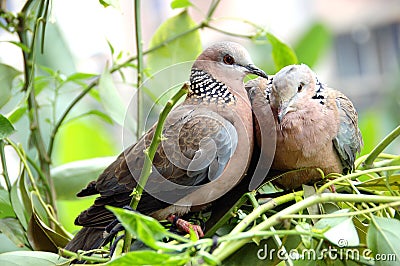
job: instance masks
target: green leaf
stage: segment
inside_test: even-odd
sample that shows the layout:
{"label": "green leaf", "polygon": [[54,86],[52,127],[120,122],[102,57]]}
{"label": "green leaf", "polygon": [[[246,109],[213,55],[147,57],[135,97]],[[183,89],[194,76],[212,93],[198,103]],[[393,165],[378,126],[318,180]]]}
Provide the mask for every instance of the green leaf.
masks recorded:
{"label": "green leaf", "polygon": [[59,234],[49,227],[37,216],[35,212],[33,212],[30,220],[28,229],[27,233],[28,239],[30,243],[34,250],[47,251],[57,253],[58,251],[58,247],[64,247],[70,240]]}
{"label": "green leaf", "polygon": [[30,52],[30,48],[24,44],[20,42],[12,41],[6,41],[8,42],[15,45],[20,48],[25,52],[29,53]]}
{"label": "green leaf", "polygon": [[[4,234],[0,233],[0,254],[2,253],[14,251],[21,251],[25,250],[27,251],[32,250],[26,246],[22,247],[19,247]],[[29,243],[28,244],[29,246]]]}
{"label": "green leaf", "polygon": [[111,266],[115,266],[146,265],[172,265],[170,266],[179,265],[185,265],[189,261],[190,257],[185,254],[173,254],[159,253],[155,251],[147,250],[143,250],[137,251],[127,253],[120,257],[107,263],[106,265]]}
{"label": "green leaf", "polygon": [[8,65],[2,64],[0,62],[0,108],[6,104],[9,100],[11,97],[12,83],[15,77],[19,75],[20,73],[19,71],[12,67]]}
{"label": "green leaf", "polygon": [[[359,240],[358,236],[357,231],[353,223],[351,215],[346,217],[340,217],[324,218],[318,221],[314,226],[315,229],[321,230],[325,230],[324,235],[330,242],[340,247],[344,247],[355,246],[359,245]],[[346,213],[350,210],[346,209],[342,209],[333,213],[334,214]]]}
{"label": "green leaf", "polygon": [[[151,73],[153,73],[177,63],[187,61],[194,60],[201,53],[202,49],[199,30],[194,31],[185,35],[169,43],[149,54],[147,60],[147,64],[150,69]],[[189,30],[194,28],[196,24],[189,15],[187,11],[184,11],[179,14],[165,21],[156,31],[150,42],[150,49],[155,47],[163,43],[167,40]]]}
{"label": "green leaf", "polygon": [[62,257],[57,254],[53,253],[37,251],[15,251],[11,252],[0,254],[0,265],[7,266],[19,266],[19,265],[23,266],[27,265],[32,266],[45,266],[64,265],[70,261]]}
{"label": "green leaf", "polygon": [[3,218],[5,219],[0,219],[0,231],[10,239],[16,246],[21,248],[22,247],[29,246],[29,244],[26,238],[24,229],[16,218]]}
{"label": "green leaf", "polygon": [[155,219],[151,217],[135,212],[119,208],[108,206],[107,208],[113,212],[124,227],[127,230],[138,239],[148,246],[155,249],[159,249],[160,247],[156,242],[164,238],[166,234],[166,229]]}
{"label": "green leaf", "polygon": [[15,123],[20,120],[23,116],[24,115],[26,114],[27,107],[25,104],[21,106],[19,106],[12,111],[8,114],[8,119],[11,123]]}
{"label": "green leaf", "polygon": [[111,54],[112,55],[114,55],[115,50],[112,44],[108,39],[107,42],[107,43],[109,47]]}
{"label": "green leaf", "polygon": [[7,118],[0,114],[0,140],[5,138],[12,134],[15,130],[13,126],[9,120]]}
{"label": "green leaf", "polygon": [[332,40],[332,36],[328,28],[324,24],[320,23],[316,23],[311,26],[308,32],[305,33],[300,40],[296,44],[294,49],[298,57],[300,63],[304,63],[311,67],[314,66],[317,61],[322,57],[323,53],[327,51]]}
{"label": "green leaf", "polygon": [[[367,234],[367,244],[369,249],[376,255],[384,255],[395,254],[396,256],[397,266],[400,261],[400,250],[399,246],[400,240],[400,220],[378,217],[372,216],[372,217]],[[391,265],[395,265],[394,261],[390,261]]]}
{"label": "green leaf", "polygon": [[0,218],[9,217],[15,217],[15,215],[9,199],[9,195],[8,191],[4,190],[5,189],[0,189]]}
{"label": "green leaf", "polygon": [[22,202],[23,205],[25,210],[26,216],[28,216],[30,217],[32,213],[32,205],[31,200],[28,194],[25,183],[25,170],[26,172],[25,168],[24,170],[19,178],[19,190]]}
{"label": "green leaf", "polygon": [[20,200],[18,193],[18,180],[16,180],[11,189],[10,193],[12,206],[13,206],[14,212],[16,215],[16,216],[25,230],[28,228],[28,219],[27,214],[25,211],[25,209]]}
{"label": "green leaf", "polygon": [[[72,74],[66,78],[65,82],[72,82],[76,84],[86,88],[88,81],[93,79],[93,78],[97,76],[96,74],[86,73],[77,72]],[[90,90],[93,91],[95,90]]]}
{"label": "green leaf", "polygon": [[356,217],[353,217],[353,222],[357,230],[360,241],[360,243],[366,245],[366,239],[368,228],[368,226],[360,221],[361,220]]}
{"label": "green leaf", "polygon": [[95,180],[107,166],[115,160],[115,157],[102,157],[100,158],[95,158],[86,160],[82,160],[64,164],[51,169],[51,176],[52,176],[58,200],[68,200],[77,199],[76,194],[91,181]]}
{"label": "green leaf", "polygon": [[85,73],[77,72],[78,73],[74,73],[67,77],[66,81],[70,81],[75,82],[79,80],[84,80],[93,78],[97,76],[96,74]]}
{"label": "green leaf", "polygon": [[124,103],[122,101],[121,97],[118,93],[116,88],[111,74],[107,68],[106,68],[100,78],[98,87],[101,100],[101,103],[105,110],[115,122],[122,126],[124,125],[124,120],[126,112],[126,108]]}
{"label": "green leaf", "polygon": [[118,0],[99,0],[100,4],[104,6],[105,8],[109,6],[113,7],[117,9],[120,9],[120,1]]}
{"label": "green leaf", "polygon": [[272,56],[277,70],[279,70],[284,67],[288,65],[297,64],[298,60],[296,55],[292,48],[291,48],[273,35],[269,33],[268,32],[266,36],[269,41],[272,47]]}
{"label": "green leaf", "polygon": [[266,182],[266,183],[260,186],[256,191],[262,195],[272,194],[281,191],[281,190],[273,185],[272,182]]}
{"label": "green leaf", "polygon": [[192,4],[190,1],[191,0],[173,0],[171,3],[171,8],[173,9],[182,8],[186,8],[193,5]]}
{"label": "green leaf", "polygon": [[48,76],[38,76],[34,78],[34,88],[35,96],[39,95],[44,89],[49,88],[50,88],[50,81],[54,78],[52,78]]}
{"label": "green leaf", "polygon": [[[303,222],[299,222],[295,227],[296,231],[300,232],[304,233],[302,232],[308,233],[312,231],[311,225],[309,223]],[[304,234],[306,235],[301,235],[302,242],[305,247],[309,249],[310,247],[311,249],[312,239],[313,241],[312,236]]]}

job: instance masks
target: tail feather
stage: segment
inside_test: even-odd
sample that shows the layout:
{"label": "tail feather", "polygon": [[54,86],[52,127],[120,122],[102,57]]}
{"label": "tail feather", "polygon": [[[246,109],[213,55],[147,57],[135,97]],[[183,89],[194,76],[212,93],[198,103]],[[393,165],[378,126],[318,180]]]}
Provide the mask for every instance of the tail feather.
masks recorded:
{"label": "tail feather", "polygon": [[104,245],[107,239],[103,237],[104,228],[84,227],[83,227],[66,246],[65,249],[69,250],[73,252],[77,252],[79,250],[85,250],[85,251],[89,250],[96,249]]}

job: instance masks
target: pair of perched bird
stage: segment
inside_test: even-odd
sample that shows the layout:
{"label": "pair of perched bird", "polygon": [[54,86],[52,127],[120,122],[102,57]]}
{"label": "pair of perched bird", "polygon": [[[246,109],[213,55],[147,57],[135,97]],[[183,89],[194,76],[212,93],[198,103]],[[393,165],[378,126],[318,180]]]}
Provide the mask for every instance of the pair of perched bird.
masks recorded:
{"label": "pair of perched bird", "polygon": [[[318,167],[326,173],[336,172],[340,173],[352,170],[356,154],[362,145],[361,135],[357,125],[357,114],[350,100],[340,92],[329,88],[319,82],[315,74],[305,65],[293,65],[285,67],[274,76],[268,78],[265,73],[254,65],[247,51],[241,45],[230,42],[219,42],[204,50],[194,63],[190,77],[190,88],[185,100],[168,114],[163,131],[164,138],[156,153],[153,163],[153,170],[138,206],[137,211],[160,220],[169,220],[182,230],[194,229],[199,236],[203,235],[202,229],[179,218],[186,213],[205,209],[240,182],[246,174],[253,152],[255,127],[258,146],[271,140],[262,138],[261,129],[267,127],[276,128],[276,150],[271,168],[278,170],[289,170],[301,168],[308,168],[305,172],[298,173],[276,180],[277,184],[286,189],[292,189],[317,180],[320,175],[312,169]],[[77,196],[86,196],[100,194],[91,207],[83,212],[76,218],[75,223],[83,227],[65,248],[74,251],[98,248],[106,242],[103,234],[106,227],[115,220],[115,216],[104,207],[108,205],[122,207],[130,204],[132,190],[136,187],[145,157],[143,152],[150,142],[154,133],[154,126],[136,143],[126,149],[99,177],[80,192]],[[256,117],[253,125],[253,110],[263,110],[271,107],[273,117],[268,121],[263,121]],[[244,85],[243,79],[248,73],[260,76]]]}

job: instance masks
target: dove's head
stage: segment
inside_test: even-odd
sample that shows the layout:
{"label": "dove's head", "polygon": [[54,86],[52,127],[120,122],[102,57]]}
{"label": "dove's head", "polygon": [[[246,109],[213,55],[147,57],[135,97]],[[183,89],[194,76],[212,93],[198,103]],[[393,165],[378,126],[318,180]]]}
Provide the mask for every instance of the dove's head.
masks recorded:
{"label": "dove's head", "polygon": [[283,68],[274,76],[271,89],[270,100],[272,108],[276,110],[278,121],[280,123],[286,114],[297,111],[301,108],[303,102],[308,102],[304,99],[311,98],[315,95],[315,90],[317,82],[316,74],[305,64],[299,65],[290,65]]}
{"label": "dove's head", "polygon": [[237,43],[231,42],[218,42],[205,49],[198,57],[193,65],[192,70],[197,70],[205,72],[215,79],[227,85],[231,89],[243,88],[243,79],[248,74],[253,74],[267,78],[267,74],[259,68],[255,66],[248,52],[244,47]]}

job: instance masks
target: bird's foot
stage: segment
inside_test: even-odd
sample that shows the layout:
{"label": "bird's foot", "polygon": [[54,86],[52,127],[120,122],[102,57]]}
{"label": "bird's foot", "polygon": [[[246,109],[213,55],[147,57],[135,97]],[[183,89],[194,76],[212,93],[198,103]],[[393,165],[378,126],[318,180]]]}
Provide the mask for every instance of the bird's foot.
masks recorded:
{"label": "bird's foot", "polygon": [[181,231],[188,233],[190,233],[190,229],[192,229],[198,238],[204,237],[204,234],[202,229],[201,226],[197,225],[194,225],[185,220],[182,219],[175,215],[172,214],[168,216],[167,219],[173,226],[175,226]]}

